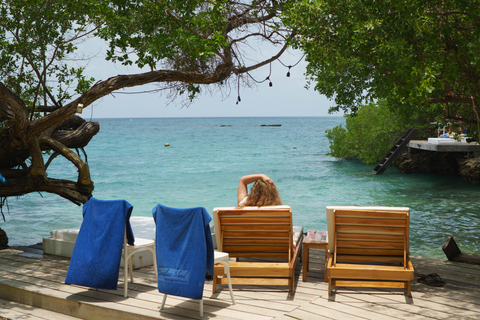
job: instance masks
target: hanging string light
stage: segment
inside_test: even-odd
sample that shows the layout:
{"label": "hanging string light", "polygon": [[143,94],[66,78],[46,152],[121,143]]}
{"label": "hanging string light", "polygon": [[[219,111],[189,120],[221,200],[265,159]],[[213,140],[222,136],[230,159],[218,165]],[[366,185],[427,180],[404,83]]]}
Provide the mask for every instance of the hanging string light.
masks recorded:
{"label": "hanging string light", "polygon": [[241,102],[240,93],[239,88],[240,90],[240,77],[241,76],[237,75],[237,89],[238,95],[236,104],[238,105],[239,102]]}
{"label": "hanging string light", "polygon": [[273,85],[273,84],[270,78],[272,71],[271,62],[270,65],[270,71],[268,76],[262,81],[256,80],[249,72],[245,73],[255,82],[258,83],[262,83],[268,80],[269,82],[269,86],[272,87]]}
{"label": "hanging string light", "polygon": [[[272,64],[270,61],[269,68],[269,75],[262,81],[258,81],[248,72],[245,73],[255,82],[258,83],[262,83],[268,80],[269,82],[269,87],[273,87],[273,84],[270,78],[270,77],[272,73]],[[280,59],[276,59],[285,67],[289,69],[286,75],[288,77],[290,77],[290,69],[298,65],[305,55],[304,55],[293,65],[285,65]],[[240,87],[240,79],[239,75],[237,75],[238,79],[238,85],[237,92],[238,90],[238,95],[236,103],[238,105],[239,102],[241,102],[240,93],[239,91]]]}
{"label": "hanging string light", "polygon": [[269,75],[266,79],[267,80],[268,78],[269,82],[269,87],[272,87],[273,85],[272,81],[270,80],[270,76],[272,72],[272,65],[270,62],[269,66],[270,70]]}
{"label": "hanging string light", "polygon": [[302,55],[302,57],[293,65],[287,65],[289,66],[285,65],[279,58],[278,60],[283,66],[288,68],[288,71],[286,75],[288,77],[290,77],[290,69],[293,67],[297,66],[304,57],[306,55]]}
{"label": "hanging string light", "polygon": [[273,84],[268,76],[265,80],[269,80],[269,87],[272,87],[273,85]]}

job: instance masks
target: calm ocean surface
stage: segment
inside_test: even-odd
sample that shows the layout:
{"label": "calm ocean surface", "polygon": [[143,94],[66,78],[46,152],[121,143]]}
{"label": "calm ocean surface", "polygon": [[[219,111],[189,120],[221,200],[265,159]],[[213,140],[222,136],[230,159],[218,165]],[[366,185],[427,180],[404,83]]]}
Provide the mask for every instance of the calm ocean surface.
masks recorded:
{"label": "calm ocean surface", "polygon": [[[94,196],[99,199],[125,199],[134,206],[133,216],[151,217],[151,209],[158,203],[173,207],[204,206],[210,213],[215,206],[235,206],[238,181],[243,174],[264,173],[270,176],[278,186],[284,203],[293,207],[294,223],[308,229],[326,230],[325,205],[389,206],[407,206],[411,208],[411,226],[410,245],[412,254],[430,257],[445,258],[441,248],[448,235],[453,235],[463,251],[480,254],[480,209],[479,202],[480,186],[470,186],[460,179],[427,175],[400,174],[393,166],[380,176],[370,174],[375,165],[364,165],[359,162],[339,160],[325,155],[330,149],[324,131],[345,122],[343,117],[284,117],[278,118],[174,118],[96,119],[102,128],[86,148],[92,177],[95,183]],[[58,196],[44,193],[9,199],[9,215],[4,207],[7,222],[0,221],[0,227],[6,231],[11,245],[28,245],[40,242],[51,230],[79,227],[82,219],[81,208]],[[57,158],[49,169],[49,176],[76,180],[76,168],[63,159]],[[261,126],[275,124],[282,126]]]}

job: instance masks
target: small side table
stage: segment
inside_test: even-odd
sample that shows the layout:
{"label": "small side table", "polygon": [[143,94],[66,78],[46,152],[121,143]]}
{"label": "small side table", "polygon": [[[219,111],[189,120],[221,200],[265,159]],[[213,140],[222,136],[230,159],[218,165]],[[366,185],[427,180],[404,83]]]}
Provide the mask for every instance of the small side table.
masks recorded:
{"label": "small side table", "polygon": [[[230,293],[233,305],[235,305],[236,304],[235,299],[233,293],[230,275],[229,260],[229,254],[224,252],[216,251],[215,249],[214,254],[214,262],[215,264],[220,263],[224,265],[224,269],[227,276],[228,286]],[[214,277],[214,281],[216,281],[215,279]]]}
{"label": "small side table", "polygon": [[[303,260],[302,264],[303,280],[305,283],[307,280],[307,272],[309,269],[309,249],[324,249],[325,251],[325,262],[327,261],[328,253],[328,242],[323,242],[310,240],[306,240],[304,237],[303,248]],[[324,281],[327,282],[327,279],[326,270],[325,269],[324,274],[325,272]]]}

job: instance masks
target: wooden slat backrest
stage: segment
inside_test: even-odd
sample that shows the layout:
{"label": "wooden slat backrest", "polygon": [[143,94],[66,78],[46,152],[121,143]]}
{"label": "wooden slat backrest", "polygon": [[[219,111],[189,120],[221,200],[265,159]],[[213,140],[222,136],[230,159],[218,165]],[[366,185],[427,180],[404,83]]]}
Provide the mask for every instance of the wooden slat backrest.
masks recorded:
{"label": "wooden slat backrest", "polygon": [[229,253],[230,257],[247,258],[279,258],[291,260],[293,255],[293,240],[292,213],[290,207],[280,208],[272,208],[264,207],[255,209],[247,207],[243,209],[229,208],[219,208],[214,211],[215,232],[219,234],[217,242],[218,250]]}
{"label": "wooden slat backrest", "polygon": [[363,256],[365,261],[382,260],[380,257],[384,256],[386,261],[401,260],[405,266],[406,262],[406,257],[408,250],[408,241],[409,213],[404,211],[359,210],[339,209],[334,209],[334,225],[335,235],[334,262],[346,259],[350,256],[355,256],[354,260],[359,261]]}

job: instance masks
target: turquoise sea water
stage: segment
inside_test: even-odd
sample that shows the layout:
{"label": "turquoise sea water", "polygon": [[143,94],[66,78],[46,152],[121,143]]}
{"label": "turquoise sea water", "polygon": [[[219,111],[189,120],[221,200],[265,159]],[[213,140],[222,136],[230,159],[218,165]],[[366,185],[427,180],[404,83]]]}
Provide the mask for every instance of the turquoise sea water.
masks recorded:
{"label": "turquoise sea water", "polygon": [[[463,251],[480,254],[480,227],[479,186],[468,185],[460,179],[430,175],[401,174],[392,166],[382,175],[371,175],[374,165],[364,165],[357,161],[340,160],[324,155],[330,150],[324,131],[345,122],[342,117],[288,117],[284,118],[186,118],[98,119],[101,129],[86,148],[92,177],[95,183],[94,196],[99,199],[125,199],[134,206],[133,215],[151,217],[151,209],[158,203],[173,207],[203,206],[210,212],[216,206],[235,206],[238,181],[243,174],[264,173],[270,176],[278,186],[284,203],[293,207],[294,223],[308,229],[326,230],[325,205],[389,206],[407,206],[411,208],[411,226],[410,245],[412,254],[430,257],[445,258],[441,248],[448,235],[453,235]],[[39,242],[54,229],[79,227],[82,219],[81,208],[55,195],[45,194],[31,194],[17,199],[10,199],[6,222],[0,222],[0,227],[8,233],[10,245],[29,245]],[[76,168],[63,159],[57,158],[49,169],[49,176],[59,178],[76,179]],[[261,126],[275,124],[282,126]]]}

